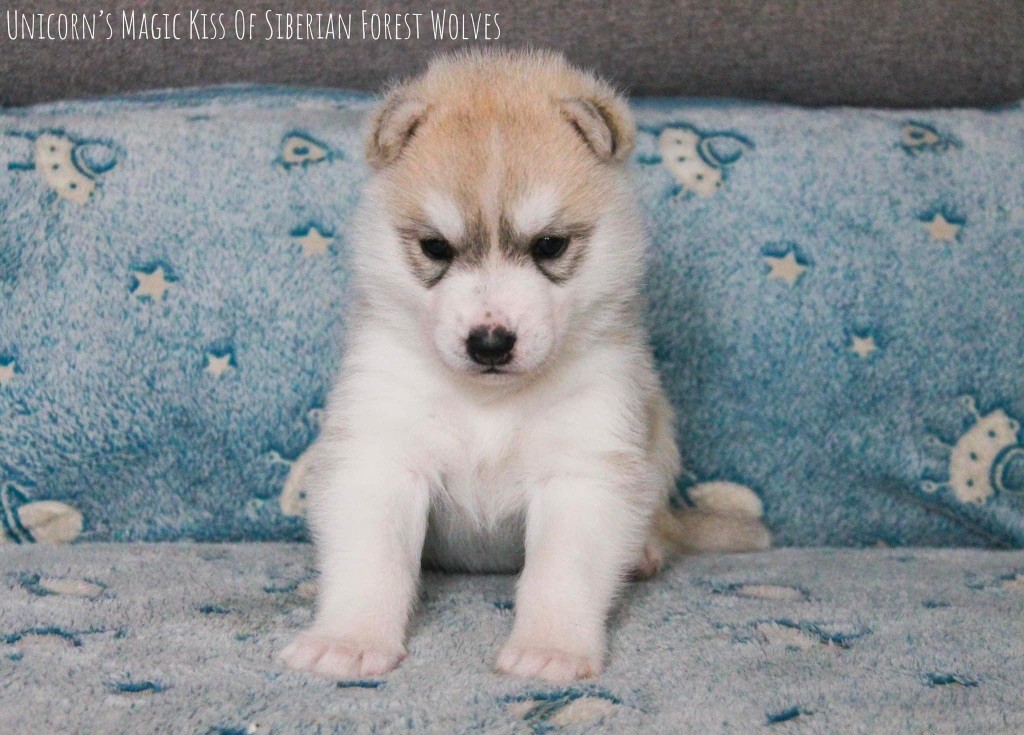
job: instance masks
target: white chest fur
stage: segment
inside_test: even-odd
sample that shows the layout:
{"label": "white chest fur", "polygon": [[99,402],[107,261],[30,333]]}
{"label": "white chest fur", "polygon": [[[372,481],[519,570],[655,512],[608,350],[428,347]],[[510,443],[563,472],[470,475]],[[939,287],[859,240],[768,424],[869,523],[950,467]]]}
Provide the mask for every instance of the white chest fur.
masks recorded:
{"label": "white chest fur", "polygon": [[525,470],[529,466],[528,445],[521,439],[529,421],[520,412],[504,406],[472,406],[463,404],[456,410],[436,414],[436,425],[429,428],[435,438],[441,470],[431,491],[431,513],[424,555],[426,563],[448,569],[483,571],[511,571],[521,567],[523,560],[523,532],[526,500],[532,483]]}

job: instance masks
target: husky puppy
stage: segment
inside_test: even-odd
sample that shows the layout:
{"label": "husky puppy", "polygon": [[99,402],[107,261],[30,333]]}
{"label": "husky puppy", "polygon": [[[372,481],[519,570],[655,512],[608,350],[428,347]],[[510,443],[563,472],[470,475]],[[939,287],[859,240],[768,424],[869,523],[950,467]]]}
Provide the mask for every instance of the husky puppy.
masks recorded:
{"label": "husky puppy", "polygon": [[716,550],[764,549],[768,539],[759,521],[739,512],[669,514],[668,497],[680,470],[671,409],[660,385],[643,325],[642,280],[646,237],[625,162],[634,144],[635,126],[627,105],[608,85],[550,53],[477,53],[439,58],[422,77],[392,89],[373,119],[366,152],[373,170],[351,238],[355,297],[344,359],[311,462],[307,485],[320,577],[315,623],[282,653],[287,665],[331,677],[380,676],[400,664],[422,563],[454,571],[521,572],[512,633],[497,658],[498,671],[564,682],[600,672],[606,645],[606,619],[620,585],[630,574],[651,575],[661,566],[660,530],[686,547]]}

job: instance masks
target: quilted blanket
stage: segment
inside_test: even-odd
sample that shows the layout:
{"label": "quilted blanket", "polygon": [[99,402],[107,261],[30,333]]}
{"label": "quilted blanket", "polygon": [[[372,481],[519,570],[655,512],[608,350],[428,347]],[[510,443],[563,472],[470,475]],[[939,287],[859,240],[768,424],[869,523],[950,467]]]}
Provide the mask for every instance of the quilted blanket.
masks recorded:
{"label": "quilted blanket", "polygon": [[[1024,108],[946,111],[811,110],[734,102],[638,100],[640,139],[632,164],[652,234],[649,321],[659,365],[678,412],[678,431],[688,469],[678,489],[757,492],[779,544],[1023,546],[1024,542],[1024,369]],[[302,476],[344,331],[348,271],[347,228],[366,170],[361,159],[362,124],[374,99],[342,92],[231,88],[180,92],[2,111],[0,120],[0,539],[10,542],[89,540],[296,540],[304,537]]]}

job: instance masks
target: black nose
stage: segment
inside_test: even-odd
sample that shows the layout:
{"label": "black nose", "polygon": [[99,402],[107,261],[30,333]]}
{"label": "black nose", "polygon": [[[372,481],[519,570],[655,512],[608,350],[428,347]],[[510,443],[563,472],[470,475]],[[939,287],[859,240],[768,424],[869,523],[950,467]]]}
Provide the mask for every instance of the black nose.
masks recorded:
{"label": "black nose", "polygon": [[481,365],[492,366],[504,365],[511,361],[511,353],[516,341],[516,335],[508,330],[501,326],[490,327],[480,326],[475,328],[470,332],[466,341],[467,352],[473,361]]}

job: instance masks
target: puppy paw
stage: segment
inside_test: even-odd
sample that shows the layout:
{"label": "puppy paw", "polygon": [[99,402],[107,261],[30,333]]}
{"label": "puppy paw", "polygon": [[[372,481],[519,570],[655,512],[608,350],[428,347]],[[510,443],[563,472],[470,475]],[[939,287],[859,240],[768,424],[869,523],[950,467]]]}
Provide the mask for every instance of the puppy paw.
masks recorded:
{"label": "puppy paw", "polygon": [[401,646],[389,646],[356,638],[332,636],[315,630],[300,633],[282,652],[279,658],[291,669],[313,673],[328,678],[339,679],[380,676],[392,671],[405,657],[406,653]]}
{"label": "puppy paw", "polygon": [[552,683],[564,683],[596,676],[601,671],[601,662],[598,657],[575,652],[523,644],[510,640],[503,648],[497,659],[496,668],[499,672],[521,677],[536,677]]}
{"label": "puppy paw", "polygon": [[640,559],[636,562],[631,571],[631,575],[634,580],[643,580],[651,578],[659,572],[663,565],[664,561],[664,554],[660,543],[655,539],[649,539],[645,545]]}

